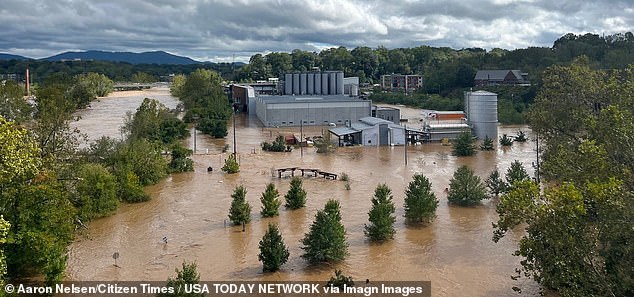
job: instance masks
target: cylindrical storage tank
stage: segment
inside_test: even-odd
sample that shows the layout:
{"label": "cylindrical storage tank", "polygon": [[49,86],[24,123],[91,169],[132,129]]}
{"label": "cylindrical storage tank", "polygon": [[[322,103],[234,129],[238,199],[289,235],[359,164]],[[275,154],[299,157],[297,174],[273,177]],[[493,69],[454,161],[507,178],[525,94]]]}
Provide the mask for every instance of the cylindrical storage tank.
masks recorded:
{"label": "cylindrical storage tank", "polygon": [[335,95],[337,86],[336,83],[336,72],[330,72],[329,75],[329,95]]}
{"label": "cylindrical storage tank", "polygon": [[300,76],[300,95],[305,95],[307,91],[307,74],[305,73],[301,73]]}
{"label": "cylindrical storage tank", "polygon": [[322,86],[321,81],[322,83],[322,78],[321,73],[315,73],[314,76],[314,93],[315,95],[319,95],[322,94]]}
{"label": "cylindrical storage tank", "polygon": [[321,83],[321,94],[324,95],[328,95],[329,93],[328,80],[329,82],[329,74],[324,72],[324,73],[321,74],[322,78]]}
{"label": "cylindrical storage tank", "polygon": [[288,95],[292,94],[293,86],[293,81],[292,79],[293,75],[289,73],[285,74],[285,87],[284,92],[287,96]]}
{"label": "cylindrical storage tank", "polygon": [[313,73],[308,73],[307,76],[307,94],[312,95],[314,94],[314,80],[315,74]]}
{"label": "cylindrical storage tank", "polygon": [[294,73],[293,76],[293,94],[297,95],[300,94],[300,77],[299,73]]}
{"label": "cylindrical storage tank", "polygon": [[350,85],[350,96],[354,96],[354,97],[358,96],[358,86],[354,84],[352,85]]}
{"label": "cylindrical storage tank", "polygon": [[336,73],[336,84],[337,94],[344,94],[344,73],[341,71]]}
{"label": "cylindrical storage tank", "polygon": [[485,139],[487,136],[492,139],[496,140],[498,136],[497,131],[498,126],[497,109],[497,94],[485,91],[478,91],[474,92],[465,92],[465,109],[467,118],[472,126],[473,127],[474,135],[480,139]]}

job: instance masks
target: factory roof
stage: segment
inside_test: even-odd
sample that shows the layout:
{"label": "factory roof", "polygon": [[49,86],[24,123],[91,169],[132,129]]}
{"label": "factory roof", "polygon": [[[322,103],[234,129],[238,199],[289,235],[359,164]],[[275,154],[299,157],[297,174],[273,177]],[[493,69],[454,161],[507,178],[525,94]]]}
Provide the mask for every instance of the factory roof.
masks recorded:
{"label": "factory roof", "polygon": [[274,95],[261,95],[259,98],[268,104],[300,103],[311,103],[334,102],[352,102],[367,101],[357,98],[359,97],[351,97],[347,95],[280,95],[282,96]]}
{"label": "factory roof", "polygon": [[359,121],[351,123],[350,127],[338,127],[329,129],[330,132],[338,136],[351,134],[360,132],[364,130],[372,128],[376,125],[381,124],[388,124],[390,128],[399,128],[403,129],[404,127],[393,123],[393,122],[378,118],[374,117],[366,117],[359,119]]}

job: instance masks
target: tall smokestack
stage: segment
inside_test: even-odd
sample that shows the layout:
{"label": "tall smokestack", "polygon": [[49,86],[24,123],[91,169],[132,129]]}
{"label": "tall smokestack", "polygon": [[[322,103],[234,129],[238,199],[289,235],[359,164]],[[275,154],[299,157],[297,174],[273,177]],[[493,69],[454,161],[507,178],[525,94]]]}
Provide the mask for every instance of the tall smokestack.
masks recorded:
{"label": "tall smokestack", "polygon": [[26,76],[25,89],[27,96],[30,96],[30,85],[29,70],[27,66],[26,71]]}

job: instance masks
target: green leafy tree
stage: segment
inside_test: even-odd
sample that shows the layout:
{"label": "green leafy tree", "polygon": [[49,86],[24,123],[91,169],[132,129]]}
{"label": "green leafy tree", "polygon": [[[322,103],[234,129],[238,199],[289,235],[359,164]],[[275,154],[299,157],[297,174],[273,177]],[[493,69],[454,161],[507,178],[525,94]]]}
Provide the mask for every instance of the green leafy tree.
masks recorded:
{"label": "green leafy tree", "polygon": [[508,185],[502,179],[500,174],[498,170],[496,168],[495,170],[491,172],[485,182],[486,187],[488,188],[490,193],[496,197],[497,197],[502,193],[506,192]]}
{"label": "green leafy tree", "polygon": [[138,176],[131,170],[129,166],[122,165],[115,169],[115,174],[117,181],[117,195],[120,200],[131,203],[134,203],[148,201],[152,198],[148,194],[144,192],[143,187],[140,181]]}
{"label": "green leafy tree", "polygon": [[258,256],[259,261],[263,262],[263,272],[274,272],[279,270],[281,266],[287,262],[290,255],[288,249],[284,243],[283,239],[276,224],[269,223],[268,229],[259,244],[260,253]]}
{"label": "green leafy tree", "polygon": [[326,133],[322,138],[318,138],[314,140],[314,145],[317,149],[316,153],[330,153],[335,151],[336,150],[336,146],[334,144],[331,139],[330,133]]}
{"label": "green leafy tree", "polygon": [[501,136],[499,142],[501,146],[512,146],[513,140],[511,137],[507,136],[507,134],[503,134],[502,138]]}
{"label": "green leafy tree", "polygon": [[186,172],[194,170],[193,165],[193,161],[188,157],[192,155],[192,150],[190,150],[177,143],[172,146],[171,154],[171,159],[169,165],[170,172],[174,173],[175,172]]}
{"label": "green leafy tree", "polygon": [[454,155],[459,156],[469,156],[473,155],[477,152],[475,148],[473,136],[472,136],[471,132],[467,131],[459,134],[457,138],[452,142],[453,146],[453,150],[452,151]]}
{"label": "green leafy tree", "polygon": [[197,264],[194,262],[190,263],[184,262],[183,261],[181,270],[177,269],[175,271],[177,274],[176,278],[171,277],[167,279],[166,288],[173,288],[174,293],[157,293],[156,296],[159,297],[201,297],[205,295],[202,293],[186,293],[184,289],[185,285],[192,285],[199,284],[200,280],[200,275],[197,271]]}
{"label": "green leafy tree", "polygon": [[261,145],[262,149],[265,151],[280,152],[284,152],[286,149],[286,145],[285,141],[284,136],[280,135],[275,138],[277,139],[271,143],[267,142],[263,142]]}
{"label": "green leafy tree", "polygon": [[234,193],[230,196],[233,198],[230,209],[229,214],[229,218],[234,225],[237,225],[249,223],[251,219],[251,208],[250,204],[246,200],[246,196],[247,190],[241,185],[235,188]]}
{"label": "green leafy tree", "polygon": [[225,159],[225,163],[224,165],[221,169],[224,173],[231,174],[238,173],[240,169],[239,170],[239,165],[236,159],[235,154],[231,154]]}
{"label": "green leafy tree", "polygon": [[168,173],[168,161],[161,155],[162,149],[160,145],[143,138],[141,139],[134,139],[124,143],[118,147],[115,167],[127,167],[138,177],[140,184],[144,186],[156,183]]}
{"label": "green leafy tree", "polygon": [[78,84],[86,88],[86,89],[90,95],[92,100],[97,97],[102,97],[106,96],[114,90],[114,82],[103,74],[93,73],[95,72],[90,72],[85,74],[81,74],[76,77]]}
{"label": "green leafy tree", "polygon": [[480,146],[480,149],[486,151],[490,151],[494,150],[494,147],[493,140],[487,135]]}
{"label": "green leafy tree", "polygon": [[0,116],[4,117],[7,120],[19,123],[23,123],[30,119],[33,109],[23,97],[23,89],[14,81],[8,80],[0,83]]}
{"label": "green leafy tree", "polygon": [[315,263],[341,261],[348,255],[345,229],[341,221],[340,206],[337,200],[329,200],[326,204],[323,210],[318,211],[308,233],[307,232],[302,240],[304,254],[301,256],[310,263]]}
{"label": "green leafy tree", "polygon": [[487,198],[486,189],[480,178],[474,174],[473,170],[472,170],[464,164],[455,171],[451,180],[447,199],[451,203],[464,206],[473,205]]}
{"label": "green leafy tree", "polygon": [[419,223],[431,221],[435,216],[435,212],[438,205],[438,200],[431,189],[431,183],[423,174],[417,173],[412,178],[405,192],[405,201],[404,206],[406,219],[410,222],[415,222]]}
{"label": "green leafy tree", "polygon": [[172,82],[170,86],[170,92],[173,96],[177,97],[181,97],[183,94],[182,95],[183,84],[184,86],[186,80],[186,76],[182,74],[178,74],[173,77]]}
{"label": "green leafy tree", "polygon": [[516,182],[524,180],[529,180],[530,178],[526,170],[522,164],[519,160],[514,160],[511,164],[506,173],[506,182],[508,186],[509,187],[513,187]]}
{"label": "green leafy tree", "polygon": [[374,195],[372,199],[372,207],[368,214],[369,218],[369,224],[366,223],[364,233],[373,241],[382,241],[393,238],[395,232],[394,225],[396,218],[394,215],[395,209],[391,193],[391,189],[385,184],[381,184],[376,187]]}
{"label": "green leafy tree", "polygon": [[293,177],[291,180],[289,189],[285,196],[285,207],[292,209],[298,209],[304,207],[306,203],[306,198],[307,194],[305,190],[303,189],[302,184],[302,180],[298,177]]}
{"label": "green leafy tree", "polygon": [[76,189],[78,197],[76,204],[81,219],[88,220],[97,217],[107,216],[115,211],[118,207],[117,186],[115,177],[105,168],[101,165],[88,163],[81,166],[78,173],[79,182],[77,182]]}
{"label": "green leafy tree", "polygon": [[261,215],[264,217],[271,217],[279,215],[279,209],[281,202],[279,199],[279,193],[275,187],[274,183],[268,183],[265,190],[262,194],[261,200],[262,204]]}
{"label": "green leafy tree", "polygon": [[0,286],[4,287],[4,282],[7,271],[6,261],[5,256],[4,249],[7,239],[8,232],[10,228],[10,224],[6,221],[4,219],[2,215],[0,215]]}

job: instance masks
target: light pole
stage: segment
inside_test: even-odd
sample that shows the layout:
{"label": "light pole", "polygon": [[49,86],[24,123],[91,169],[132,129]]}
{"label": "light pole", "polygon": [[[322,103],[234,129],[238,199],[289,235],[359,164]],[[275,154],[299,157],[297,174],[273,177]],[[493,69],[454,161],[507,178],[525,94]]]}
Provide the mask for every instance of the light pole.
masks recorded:
{"label": "light pole", "polygon": [[194,122],[194,127],[193,125],[194,130],[193,148],[193,152],[194,156],[196,154],[197,146],[197,135],[196,128],[197,124],[198,116],[193,116],[192,118]]}
{"label": "light pole", "polygon": [[405,140],[404,145],[404,151],[405,165],[409,164],[408,163],[407,149],[408,141],[407,125],[405,123],[404,125],[404,136]]}
{"label": "light pole", "polygon": [[236,113],[234,108],[233,119],[233,147],[234,151],[233,154],[235,158],[237,153],[236,142]]}

